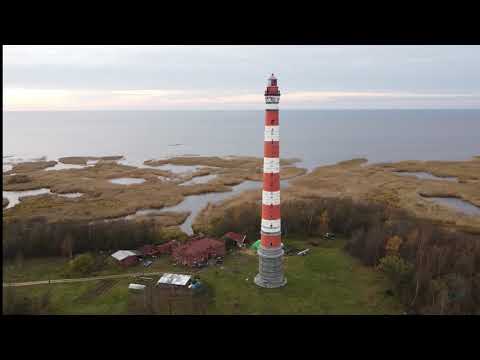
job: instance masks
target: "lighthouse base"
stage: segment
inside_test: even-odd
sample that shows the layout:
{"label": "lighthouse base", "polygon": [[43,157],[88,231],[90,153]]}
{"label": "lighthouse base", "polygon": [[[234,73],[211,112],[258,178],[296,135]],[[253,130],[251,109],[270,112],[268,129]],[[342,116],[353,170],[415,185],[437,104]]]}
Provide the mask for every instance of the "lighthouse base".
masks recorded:
{"label": "lighthouse base", "polygon": [[287,280],[284,276],[283,269],[283,256],[284,252],[282,247],[276,248],[264,248],[261,244],[258,250],[259,260],[259,272],[254,280],[255,284],[261,287],[268,288],[278,288],[286,285]]}

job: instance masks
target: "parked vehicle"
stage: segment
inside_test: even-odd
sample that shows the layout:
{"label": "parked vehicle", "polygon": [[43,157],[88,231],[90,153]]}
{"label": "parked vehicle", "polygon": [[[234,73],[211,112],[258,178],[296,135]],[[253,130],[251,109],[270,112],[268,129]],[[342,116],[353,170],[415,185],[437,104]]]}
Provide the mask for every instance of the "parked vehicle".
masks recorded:
{"label": "parked vehicle", "polygon": [[143,266],[145,267],[149,267],[153,262],[154,261],[148,260],[144,260],[143,262]]}
{"label": "parked vehicle", "polygon": [[335,238],[335,234],[328,232],[324,234],[323,238],[329,240],[334,240]]}

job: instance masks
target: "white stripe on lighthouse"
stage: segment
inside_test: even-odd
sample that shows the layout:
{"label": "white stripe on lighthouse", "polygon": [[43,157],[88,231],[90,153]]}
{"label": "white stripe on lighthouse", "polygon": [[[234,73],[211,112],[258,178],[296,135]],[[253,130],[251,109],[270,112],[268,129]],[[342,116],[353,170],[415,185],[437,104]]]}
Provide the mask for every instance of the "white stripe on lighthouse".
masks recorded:
{"label": "white stripe on lighthouse", "polygon": [[267,191],[263,191],[262,196],[262,204],[267,205],[280,205],[280,191],[271,192]]}
{"label": "white stripe on lighthouse", "polygon": [[278,104],[280,100],[280,96],[275,96],[267,95],[266,97],[265,95],[265,100],[266,104],[272,104],[270,103]]}
{"label": "white stripe on lighthouse", "polygon": [[279,173],[280,167],[280,163],[279,158],[274,158],[264,157],[264,165],[263,172],[266,173]]}
{"label": "white stripe on lighthouse", "polygon": [[261,224],[261,230],[265,233],[276,233],[280,232],[281,221],[280,219],[270,220],[262,219]]}
{"label": "white stripe on lighthouse", "polygon": [[271,103],[267,103],[266,106],[266,110],[278,110],[279,108],[278,104]]}
{"label": "white stripe on lighthouse", "polygon": [[279,141],[279,127],[278,125],[276,126],[265,126],[264,137],[264,141]]}

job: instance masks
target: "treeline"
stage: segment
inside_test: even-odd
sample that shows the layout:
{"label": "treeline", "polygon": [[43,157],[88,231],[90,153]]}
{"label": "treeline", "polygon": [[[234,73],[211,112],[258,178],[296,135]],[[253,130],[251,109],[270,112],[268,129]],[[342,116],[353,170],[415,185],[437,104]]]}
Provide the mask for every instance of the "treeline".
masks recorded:
{"label": "treeline", "polygon": [[71,257],[79,253],[117,250],[122,249],[136,249],[146,244],[160,243],[164,240],[162,235],[153,222],[138,222],[119,220],[111,222],[81,223],[50,223],[41,220],[32,222],[15,221],[3,225],[3,259],[10,259],[18,257],[33,257],[62,256]]}
{"label": "treeline", "polygon": [[[375,267],[380,271],[384,271],[392,281],[393,286],[392,290],[413,313],[434,314],[480,314],[480,237],[459,232],[446,230],[426,221],[422,221],[400,210],[390,208],[380,204],[354,202],[349,199],[323,198],[284,201],[281,206],[283,236],[315,237],[330,232],[344,235],[348,240],[344,248],[347,252],[361,260],[364,264]],[[228,231],[245,232],[251,240],[259,239],[260,215],[257,202],[250,202],[230,208],[220,217],[209,219],[211,232],[218,236]]]}

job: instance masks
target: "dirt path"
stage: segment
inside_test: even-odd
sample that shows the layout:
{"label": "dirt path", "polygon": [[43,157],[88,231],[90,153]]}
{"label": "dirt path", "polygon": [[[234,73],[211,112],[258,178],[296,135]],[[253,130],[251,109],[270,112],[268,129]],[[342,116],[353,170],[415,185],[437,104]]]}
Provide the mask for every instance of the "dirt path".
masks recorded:
{"label": "dirt path", "polygon": [[3,287],[16,287],[29,286],[50,284],[61,283],[72,283],[79,282],[94,281],[111,279],[115,279],[129,277],[136,277],[141,276],[158,275],[163,274],[163,272],[142,272],[138,273],[131,273],[112,275],[107,275],[101,276],[80,278],[64,279],[56,279],[37,281],[25,282],[7,283],[3,282]]}

